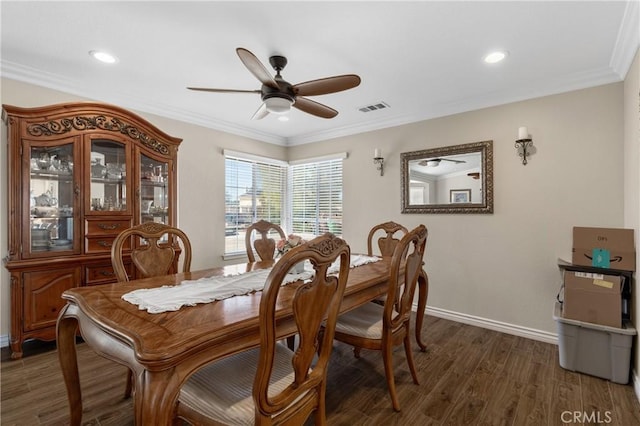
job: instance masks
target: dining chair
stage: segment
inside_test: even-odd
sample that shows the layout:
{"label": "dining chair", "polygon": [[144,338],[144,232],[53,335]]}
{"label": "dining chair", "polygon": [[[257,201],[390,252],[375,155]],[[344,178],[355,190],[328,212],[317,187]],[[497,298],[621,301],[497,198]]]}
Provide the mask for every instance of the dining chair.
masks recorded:
{"label": "dining chair", "polygon": [[[392,221],[383,223],[373,226],[368,234],[367,243],[367,255],[372,256],[377,255],[385,257],[392,257],[395,248],[400,241],[401,238],[408,233],[408,229],[402,225]],[[373,303],[384,304],[385,296],[380,296],[372,301]],[[377,242],[377,250],[375,250],[374,242]]]}
{"label": "dining chair", "polygon": [[[182,262],[182,272],[189,272],[192,258],[192,252],[190,240],[182,230],[171,226],[153,222],[147,222],[122,231],[115,239],[111,248],[111,262],[118,282],[129,282],[129,277],[124,263],[125,251],[129,252],[131,262],[136,269],[136,278],[142,278],[160,276],[169,274],[173,266],[177,264],[180,254],[184,255]],[[132,374],[129,370],[125,392],[125,399],[132,395]],[[130,239],[137,237],[141,240],[131,244]],[[125,250],[125,247],[131,247],[131,250]]]}
{"label": "dining chair", "polygon": [[[325,404],[326,376],[336,321],[349,273],[350,249],[344,240],[327,233],[288,251],[273,268],[267,277],[260,301],[259,317],[260,346],[207,365],[196,371],[180,389],[175,417],[193,424],[264,425],[286,424],[302,425],[313,412],[316,425],[326,425]],[[290,311],[296,328],[289,331],[299,333],[300,343],[295,352],[277,341],[282,338],[277,336],[281,323],[286,321],[282,316],[283,311]],[[296,264],[305,260],[309,260],[315,271],[313,278],[284,286],[282,284],[290,269]],[[340,269],[338,275],[329,275],[329,267],[339,257]],[[288,296],[278,297],[285,288]]]}
{"label": "dining chair", "polygon": [[[247,227],[245,237],[245,241],[247,256],[249,262],[255,262],[254,250],[258,255],[261,260],[271,260],[274,258],[276,249],[276,242],[273,238],[269,237],[269,233],[277,232],[281,239],[286,239],[286,235],[279,225],[264,220],[260,220]],[[252,238],[255,230],[256,237],[259,233],[260,238]]]}
{"label": "dining chair", "polygon": [[418,278],[421,273],[428,232],[424,225],[420,225],[406,234],[397,244],[391,260],[389,284],[383,305],[367,303],[355,309],[342,314],[338,317],[334,339],[354,346],[354,355],[359,358],[361,348],[381,351],[382,355],[387,383],[394,410],[401,411],[396,392],[393,368],[392,348],[403,343],[408,365],[415,384],[419,384],[413,360],[410,342],[410,326],[411,310]]}
{"label": "dining chair", "polygon": [[182,262],[182,272],[189,272],[192,258],[192,250],[190,241],[186,234],[178,228],[156,222],[148,222],[123,230],[114,240],[111,251],[111,260],[118,282],[130,281],[124,264],[125,250],[126,244],[131,237],[137,237],[141,240],[131,243],[129,252],[132,263],[136,270],[136,278],[145,278],[166,275],[171,273],[171,268],[178,262],[180,254],[184,255]]}
{"label": "dining chair", "polygon": [[[389,221],[384,223],[379,224],[372,227],[368,235],[367,244],[367,255],[372,256],[377,254],[381,256],[392,256],[395,248],[400,241],[401,238],[408,233],[408,229],[405,227],[393,221]],[[374,241],[377,242],[378,253],[374,253]],[[373,239],[378,236],[377,240]]]}

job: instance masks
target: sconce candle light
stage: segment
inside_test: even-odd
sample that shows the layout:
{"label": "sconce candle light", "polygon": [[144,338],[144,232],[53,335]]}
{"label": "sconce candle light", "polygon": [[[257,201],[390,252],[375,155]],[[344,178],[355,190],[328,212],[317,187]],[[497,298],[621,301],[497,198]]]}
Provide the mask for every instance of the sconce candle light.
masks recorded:
{"label": "sconce candle light", "polygon": [[382,156],[381,149],[377,148],[376,148],[374,152],[374,156],[373,161],[377,166],[377,170],[381,171],[379,172],[382,177],[384,173],[384,159]]}
{"label": "sconce candle light", "polygon": [[525,165],[527,164],[527,156],[530,155],[529,149],[533,147],[533,143],[528,132],[527,127],[519,127],[518,132],[518,138],[515,142],[515,148],[518,149],[519,154],[522,158],[522,164]]}

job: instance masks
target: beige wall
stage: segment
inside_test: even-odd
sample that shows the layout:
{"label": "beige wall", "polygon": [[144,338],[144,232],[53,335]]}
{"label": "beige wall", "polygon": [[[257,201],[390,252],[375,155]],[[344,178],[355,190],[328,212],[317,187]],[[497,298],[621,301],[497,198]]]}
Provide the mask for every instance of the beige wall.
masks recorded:
{"label": "beige wall", "polygon": [[[350,154],[344,163],[344,236],[355,252],[366,250],[366,234],[373,224],[392,219],[411,227],[423,222],[430,230],[426,262],[431,282],[428,304],[431,312],[499,327],[503,325],[547,340],[553,338],[556,329],[550,313],[561,280],[555,263],[558,257],[571,258],[571,229],[573,225],[621,227],[623,223],[623,84],[619,83],[460,114],[323,142],[286,148],[263,143],[144,113],[139,113],[169,134],[184,139],[179,155],[179,225],[192,237],[195,253],[193,269],[220,264],[223,247],[224,212],[224,170],[221,149],[226,148],[279,158],[295,159],[345,151]],[[400,215],[400,181],[399,156],[401,152],[477,141],[494,140],[495,213],[490,215]],[[9,80],[2,80],[2,102],[27,107],[77,99],[72,96]],[[518,126],[528,126],[538,151],[524,167],[514,147]],[[8,334],[9,288],[6,271],[2,268],[0,336]],[[386,159],[385,175],[381,177],[372,162],[374,148],[381,148]],[[3,175],[0,196],[3,220],[6,212],[6,179]],[[0,230],[2,255],[6,255],[6,234]]]}
{"label": "beige wall", "polygon": [[[624,227],[635,229],[636,241],[636,247],[640,230],[640,51],[638,51],[624,82],[624,204]],[[640,313],[639,309],[640,303],[640,290],[637,285],[637,277],[632,287],[633,293],[632,314],[636,330],[640,328]],[[640,396],[640,350],[638,350],[638,336],[635,340],[635,358],[633,362],[634,382],[636,389],[636,395]],[[636,248],[636,264],[640,266],[640,250]]]}
{"label": "beige wall", "polygon": [[[620,83],[460,114],[314,144],[294,147],[289,151],[292,159],[348,149],[349,157],[344,164],[344,235],[354,251],[364,251],[367,232],[373,224],[392,219],[410,228],[423,222],[429,229],[426,265],[430,278],[429,307],[432,313],[481,323],[499,328],[506,322],[526,335],[531,333],[547,340],[556,332],[551,310],[561,281],[556,263],[559,256],[570,261],[573,225],[621,227],[623,223],[623,183],[622,84]],[[400,152],[478,141],[494,140],[495,213],[491,215],[432,215],[400,214]],[[527,126],[538,151],[524,167],[514,147],[519,126]],[[372,163],[373,148],[381,148],[385,157],[385,175],[381,177]]]}

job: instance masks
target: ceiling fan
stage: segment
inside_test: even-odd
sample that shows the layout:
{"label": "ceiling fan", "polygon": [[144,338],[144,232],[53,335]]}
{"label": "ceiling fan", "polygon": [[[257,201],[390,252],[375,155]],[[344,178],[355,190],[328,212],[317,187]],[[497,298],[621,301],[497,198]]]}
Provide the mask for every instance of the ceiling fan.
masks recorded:
{"label": "ceiling fan", "polygon": [[442,160],[443,161],[447,161],[455,163],[466,163],[466,161],[462,160],[449,159],[445,158],[435,158],[431,159],[427,159],[423,160],[418,163],[420,166],[435,167],[439,166]]}
{"label": "ceiling fan", "polygon": [[262,119],[270,113],[283,114],[289,111],[292,106],[304,112],[323,118],[332,118],[339,114],[336,110],[305,97],[334,93],[350,89],[359,85],[361,81],[360,76],[353,74],[347,74],[308,81],[293,85],[283,79],[280,72],[287,65],[287,59],[283,56],[271,56],[268,61],[277,73],[273,78],[264,65],[259,61],[255,55],[245,48],[237,48],[236,52],[243,63],[247,68],[262,84],[261,90],[245,90],[187,87],[191,90],[224,93],[259,93],[263,102],[257,111],[253,115],[252,119]]}

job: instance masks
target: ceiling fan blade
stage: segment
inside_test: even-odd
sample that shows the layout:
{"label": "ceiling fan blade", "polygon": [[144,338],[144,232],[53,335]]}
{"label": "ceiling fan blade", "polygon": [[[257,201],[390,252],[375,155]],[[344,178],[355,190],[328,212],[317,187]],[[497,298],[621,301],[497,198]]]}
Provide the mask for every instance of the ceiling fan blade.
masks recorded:
{"label": "ceiling fan blade", "polygon": [[187,87],[187,89],[197,91],[213,92],[222,93],[261,93],[261,91],[259,90],[245,90],[227,89],[207,88],[191,87]]}
{"label": "ceiling fan blade", "polygon": [[359,76],[352,74],[342,75],[313,80],[297,84],[293,86],[294,94],[302,96],[313,96],[334,93],[350,89],[356,87],[360,84],[361,80]]}
{"label": "ceiling fan blade", "polygon": [[255,55],[248,50],[243,48],[237,48],[236,51],[240,59],[250,72],[263,84],[275,89],[279,89],[279,86],[273,77],[267,69],[259,60]]}
{"label": "ceiling fan blade", "polygon": [[445,158],[442,158],[437,160],[443,161],[441,160],[457,163],[466,163],[466,161],[462,160],[449,159]]}
{"label": "ceiling fan blade", "polygon": [[256,112],[254,114],[252,117],[252,120],[259,120],[267,116],[269,113],[266,107],[266,104],[263,102]]}
{"label": "ceiling fan blade", "polygon": [[338,115],[338,111],[325,105],[319,103],[303,97],[297,96],[295,102],[292,106],[304,112],[323,118],[332,118]]}

